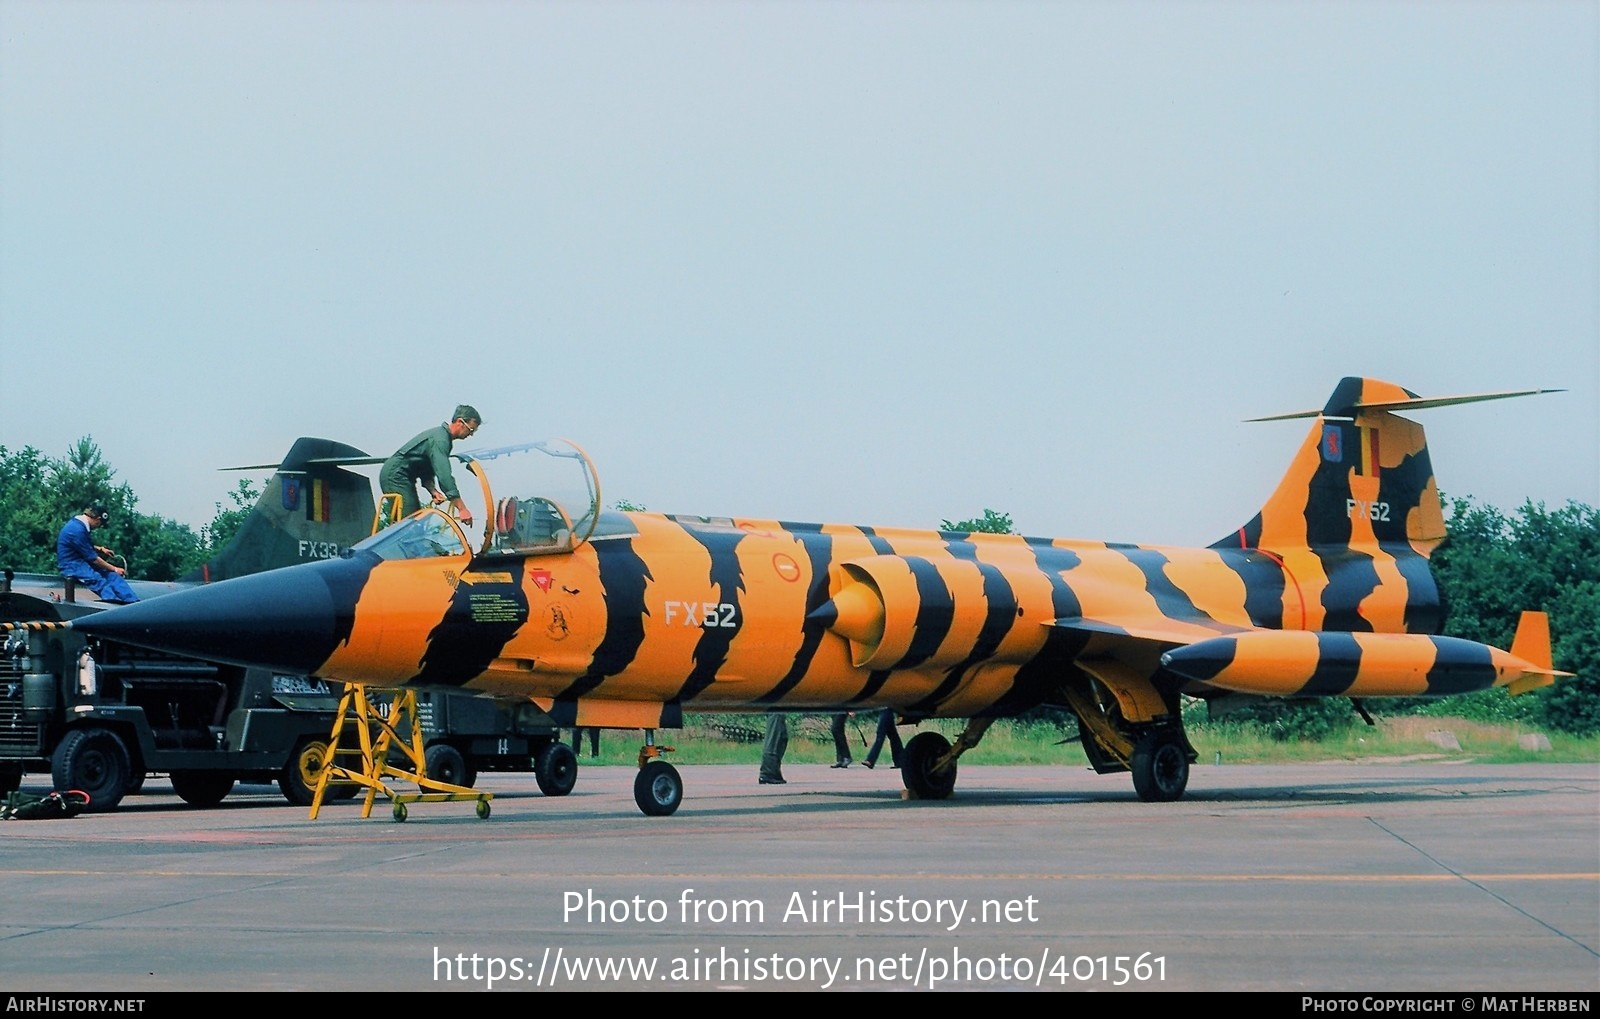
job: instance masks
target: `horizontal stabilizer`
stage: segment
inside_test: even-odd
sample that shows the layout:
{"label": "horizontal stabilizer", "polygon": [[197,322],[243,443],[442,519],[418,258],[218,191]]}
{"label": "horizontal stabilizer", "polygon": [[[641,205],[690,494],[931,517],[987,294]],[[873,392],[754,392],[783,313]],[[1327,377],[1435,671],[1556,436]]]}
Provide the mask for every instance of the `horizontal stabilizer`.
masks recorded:
{"label": "horizontal stabilizer", "polygon": [[352,465],[383,462],[384,458],[368,456],[363,450],[335,440],[306,437],[297,440],[287,455],[280,462],[222,468],[224,470],[276,470],[283,473],[305,473],[308,468]]}
{"label": "horizontal stabilizer", "polygon": [[[225,470],[252,470],[275,469],[283,473],[303,472],[306,467],[336,467],[380,465],[387,461],[389,457],[368,455],[358,449],[338,443],[333,443],[349,452],[296,460],[292,457],[282,462],[221,468]],[[491,459],[541,446],[537,441],[452,454],[453,459],[463,462]]]}
{"label": "horizontal stabilizer", "polygon": [[333,467],[375,465],[384,463],[387,458],[363,455],[358,457],[324,457],[301,461],[292,468],[283,464],[268,463],[256,465],[242,465],[220,469],[233,471],[273,469],[285,473],[306,473],[306,467]]}
{"label": "horizontal stabilizer", "polygon": [[[1530,389],[1532,390],[1509,391],[1427,398],[1418,397],[1396,400],[1379,400],[1353,403],[1349,406],[1349,411],[1366,410],[1399,411],[1416,410],[1494,400],[1561,392],[1566,391],[1562,389]],[[1325,408],[1246,419],[1247,423],[1297,419],[1314,418],[1327,412]]]}
{"label": "horizontal stabilizer", "polygon": [[[1422,425],[1412,418],[1390,413],[1562,391],[1539,389],[1427,397],[1379,379],[1347,376],[1338,383],[1321,409],[1250,419],[1262,421],[1315,418],[1281,481],[1256,516],[1228,536],[1212,544],[1212,548],[1260,549],[1281,555],[1292,555],[1296,550],[1352,548],[1368,555],[1374,547],[1425,559],[1446,536],[1443,511]],[[1368,616],[1364,623],[1351,619],[1324,620],[1326,628],[1360,630],[1377,621]],[[1436,628],[1436,620],[1409,617],[1405,628],[1421,632]],[[1397,619],[1384,619],[1377,629],[1396,628]]]}

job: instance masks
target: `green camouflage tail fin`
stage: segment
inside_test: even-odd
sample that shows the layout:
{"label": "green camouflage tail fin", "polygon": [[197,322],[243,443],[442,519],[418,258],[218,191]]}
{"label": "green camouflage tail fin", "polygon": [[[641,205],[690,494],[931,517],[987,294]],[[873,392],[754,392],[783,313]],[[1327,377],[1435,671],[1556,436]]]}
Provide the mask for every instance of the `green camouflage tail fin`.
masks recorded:
{"label": "green camouflage tail fin", "polygon": [[213,582],[316,559],[331,558],[369,535],[375,507],[369,478],[340,468],[340,463],[373,462],[364,452],[334,440],[305,437],[298,439],[273,474],[259,500],[228,545],[202,567],[181,579],[185,581]]}

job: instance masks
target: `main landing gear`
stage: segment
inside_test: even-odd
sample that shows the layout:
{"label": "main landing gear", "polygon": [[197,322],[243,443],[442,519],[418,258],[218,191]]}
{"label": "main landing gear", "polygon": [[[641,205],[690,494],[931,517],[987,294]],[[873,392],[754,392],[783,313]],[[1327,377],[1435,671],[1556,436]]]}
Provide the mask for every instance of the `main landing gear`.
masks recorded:
{"label": "main landing gear", "polygon": [[1168,802],[1178,800],[1185,792],[1190,770],[1189,750],[1180,730],[1173,728],[1163,728],[1146,733],[1136,742],[1129,764],[1136,793],[1144,802]]}
{"label": "main landing gear", "polygon": [[[1180,799],[1186,790],[1191,764],[1196,756],[1179,723],[1156,724],[1133,730],[1112,713],[1102,712],[1081,726],[1085,752],[1097,772],[1131,771],[1135,792],[1144,802],[1168,802]],[[957,778],[957,759],[978,744],[993,719],[971,719],[953,745],[941,734],[930,731],[919,733],[906,743],[901,755],[903,782],[912,799],[942,800],[952,796]]]}
{"label": "main landing gear", "polygon": [[913,798],[938,800],[947,798],[953,793],[957,776],[957,761],[960,756],[977,745],[994,720],[990,718],[975,718],[970,720],[953,745],[940,733],[930,731],[919,733],[907,742],[901,754],[903,783]]}
{"label": "main landing gear", "polygon": [[1064,699],[1078,719],[1082,745],[1091,767],[1099,774],[1131,771],[1135,793],[1144,802],[1168,802],[1178,800],[1186,789],[1191,765],[1199,756],[1185,736],[1176,690],[1158,690],[1149,680],[1113,663],[1099,662],[1095,680],[1083,677],[1063,685]]}

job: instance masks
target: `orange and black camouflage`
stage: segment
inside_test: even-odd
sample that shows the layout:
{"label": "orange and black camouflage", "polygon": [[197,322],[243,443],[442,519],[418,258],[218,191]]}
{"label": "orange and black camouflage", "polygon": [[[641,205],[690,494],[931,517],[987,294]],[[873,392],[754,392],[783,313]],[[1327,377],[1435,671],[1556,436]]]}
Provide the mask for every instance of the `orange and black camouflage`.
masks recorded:
{"label": "orange and black camouflage", "polygon": [[1183,733],[1179,694],[1210,699],[1237,693],[1291,697],[1439,696],[1508,685],[1518,693],[1554,681],[1544,617],[1530,613],[1511,652],[1439,635],[1445,613],[1427,559],[1446,534],[1423,428],[1394,412],[1524,393],[1424,399],[1387,382],[1347,377],[1328,401],[1316,419],[1279,486],[1252,520],[1207,548],[1182,548],[1001,535],[597,511],[583,528],[559,514],[540,543],[501,543],[527,525],[528,500],[504,500],[480,552],[449,516],[429,508],[364,542],[345,558],[249,577],[105,612],[80,626],[91,633],[189,655],[386,688],[443,687],[533,701],[558,725],[640,728],[680,727],[683,711],[831,711],[893,707],[904,719],[969,718],[954,748],[936,733],[919,734],[904,754],[906,785],[922,797],[949,795],[958,758],[991,722],[1048,703],[1076,713],[1089,759],[1098,771],[1130,770],[1142,799],[1180,797],[1196,754]]}

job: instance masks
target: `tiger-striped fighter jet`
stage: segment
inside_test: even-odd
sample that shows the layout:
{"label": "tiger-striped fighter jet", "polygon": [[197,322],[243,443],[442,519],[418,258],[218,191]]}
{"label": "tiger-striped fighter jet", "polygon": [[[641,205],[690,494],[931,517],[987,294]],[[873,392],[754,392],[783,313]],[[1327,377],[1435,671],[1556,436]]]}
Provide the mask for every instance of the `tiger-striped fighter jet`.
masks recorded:
{"label": "tiger-striped fighter jet", "polygon": [[1425,398],[1376,379],[1341,380],[1322,410],[1283,416],[1316,418],[1277,489],[1252,519],[1208,548],[1180,548],[1074,540],[600,510],[599,485],[588,458],[570,443],[535,443],[530,457],[567,469],[569,480],[513,481],[494,464],[480,532],[432,507],[376,534],[342,558],[241,578],[105,612],[77,625],[94,635],[196,657],[384,688],[445,687],[533,702],[560,725],[644,729],[646,737],[634,793],[645,814],[670,815],[681,801],[683,782],[654,746],[654,729],[679,727],[684,710],[760,712],[895,709],[904,720],[968,719],[954,745],[934,731],[915,735],[903,753],[903,782],[920,799],[951,795],[958,759],[992,722],[1042,704],[1063,705],[1077,715],[1087,756],[1098,772],[1129,771],[1142,800],[1174,800],[1183,794],[1196,753],[1184,734],[1179,696],[1367,697],[1448,695],[1505,685],[1518,694],[1555,680],[1543,615],[1526,614],[1510,651],[1439,635],[1444,612],[1427,560],[1446,533],[1422,427],[1396,413],[1535,392]]}

